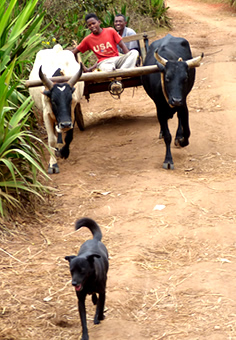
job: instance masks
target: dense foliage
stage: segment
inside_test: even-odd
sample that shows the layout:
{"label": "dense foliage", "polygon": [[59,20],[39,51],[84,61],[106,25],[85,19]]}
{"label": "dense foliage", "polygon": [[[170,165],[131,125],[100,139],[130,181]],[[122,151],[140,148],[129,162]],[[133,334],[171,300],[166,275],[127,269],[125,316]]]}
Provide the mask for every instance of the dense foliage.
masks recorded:
{"label": "dense foliage", "polygon": [[42,141],[32,133],[30,110],[33,104],[31,98],[22,93],[23,87],[20,80],[24,75],[25,64],[28,64],[35,52],[41,48],[42,33],[40,29],[43,17],[43,11],[39,14],[35,14],[36,0],[29,1],[24,8],[20,8],[18,0],[2,0],[0,6],[0,87],[0,198],[0,215],[5,216],[16,208],[19,210],[26,206],[28,202],[33,202],[32,197],[38,197],[43,199],[43,193],[48,192],[48,188],[40,182],[48,177],[43,167],[42,160]]}

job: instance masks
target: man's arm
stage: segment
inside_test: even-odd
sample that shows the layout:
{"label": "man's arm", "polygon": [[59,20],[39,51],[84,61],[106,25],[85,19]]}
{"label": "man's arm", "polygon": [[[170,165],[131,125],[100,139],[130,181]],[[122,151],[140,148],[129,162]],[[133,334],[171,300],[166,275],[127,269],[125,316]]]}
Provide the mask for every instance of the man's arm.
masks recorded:
{"label": "man's arm", "polygon": [[128,49],[122,39],[118,44],[120,46],[124,53],[125,54],[129,52],[129,49]]}
{"label": "man's arm", "polygon": [[88,73],[86,72],[91,72],[97,68],[97,61],[95,64],[88,68],[84,65],[83,66],[83,72]]}
{"label": "man's arm", "polygon": [[78,62],[77,55],[79,52],[77,49],[78,48],[74,48],[72,51],[72,52],[74,55],[77,62]]}
{"label": "man's arm", "polygon": [[[82,63],[83,71],[84,73],[91,72],[95,69],[97,68],[97,61],[95,64],[88,68],[83,64]],[[77,62],[78,62],[77,55],[80,51],[76,48],[72,50],[72,52],[74,55]]]}

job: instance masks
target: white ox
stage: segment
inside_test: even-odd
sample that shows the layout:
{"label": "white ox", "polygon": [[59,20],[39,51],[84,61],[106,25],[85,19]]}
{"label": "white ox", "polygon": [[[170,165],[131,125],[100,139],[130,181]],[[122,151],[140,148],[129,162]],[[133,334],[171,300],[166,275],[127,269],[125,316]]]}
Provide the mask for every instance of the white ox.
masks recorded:
{"label": "white ox", "polygon": [[[50,157],[48,171],[49,174],[55,173],[59,173],[59,168],[57,164],[56,155],[66,159],[69,155],[69,147],[73,137],[73,129],[75,118],[75,107],[78,106],[83,95],[84,87],[84,82],[77,82],[82,73],[82,64],[76,61],[73,53],[68,50],[63,50],[60,45],[55,45],[53,49],[48,49],[42,50],[37,53],[33,68],[29,77],[30,80],[36,80],[41,79],[44,85],[40,87],[33,87],[29,89],[31,95],[37,108],[43,113],[43,117],[48,137],[48,145],[53,151]],[[49,78],[55,75],[62,75],[71,77],[67,83],[58,83],[54,84]],[[65,139],[65,144],[59,151],[57,148],[57,132],[60,137],[62,132],[66,132]]]}

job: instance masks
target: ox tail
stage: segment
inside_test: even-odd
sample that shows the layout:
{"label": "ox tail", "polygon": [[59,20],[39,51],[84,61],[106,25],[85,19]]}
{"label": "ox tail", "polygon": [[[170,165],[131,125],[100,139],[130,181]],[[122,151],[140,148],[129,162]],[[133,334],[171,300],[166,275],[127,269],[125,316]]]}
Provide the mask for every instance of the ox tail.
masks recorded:
{"label": "ox tail", "polygon": [[75,229],[77,230],[81,228],[82,227],[86,227],[92,232],[93,236],[93,238],[97,240],[97,241],[101,241],[102,237],[101,229],[100,228],[97,223],[93,220],[89,218],[82,218],[78,220],[77,220],[75,224]]}

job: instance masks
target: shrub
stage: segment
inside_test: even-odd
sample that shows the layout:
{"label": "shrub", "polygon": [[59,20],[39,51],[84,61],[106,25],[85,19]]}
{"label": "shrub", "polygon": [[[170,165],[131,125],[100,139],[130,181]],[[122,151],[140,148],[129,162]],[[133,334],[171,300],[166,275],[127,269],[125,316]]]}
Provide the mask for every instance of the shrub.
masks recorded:
{"label": "shrub", "polygon": [[16,208],[23,209],[26,203],[33,197],[38,197],[43,200],[43,193],[49,192],[49,188],[41,183],[49,178],[44,169],[42,161],[43,151],[43,142],[31,132],[30,125],[30,110],[33,104],[31,98],[26,96],[19,91],[20,87],[22,90],[21,78],[24,73],[24,66],[33,56],[36,51],[40,49],[42,34],[39,29],[43,19],[43,13],[33,14],[38,0],[27,1],[24,7],[20,8],[18,0],[2,1],[0,7],[0,58],[1,62],[0,67],[0,174],[0,215],[5,216]]}

